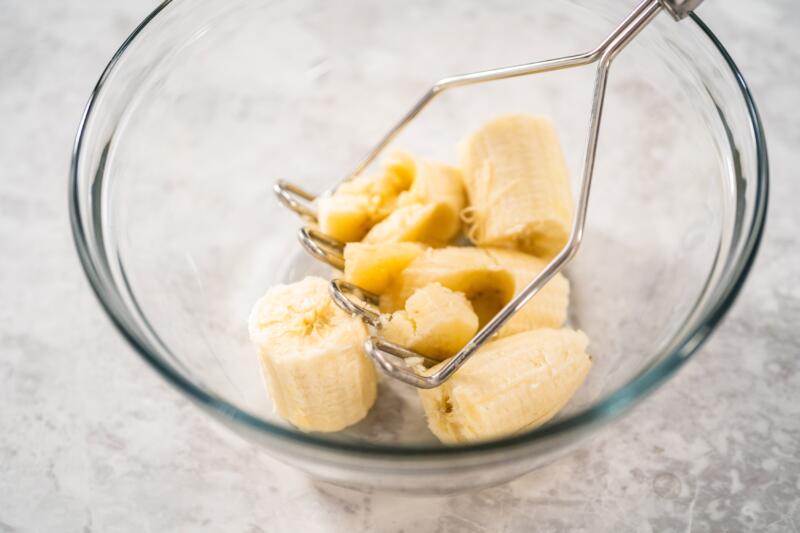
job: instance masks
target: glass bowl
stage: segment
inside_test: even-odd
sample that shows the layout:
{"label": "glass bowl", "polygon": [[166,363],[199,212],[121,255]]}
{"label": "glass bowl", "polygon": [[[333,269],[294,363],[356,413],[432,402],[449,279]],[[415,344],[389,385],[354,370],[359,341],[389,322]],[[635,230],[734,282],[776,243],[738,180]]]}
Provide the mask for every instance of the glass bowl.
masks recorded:
{"label": "glass bowl", "polygon": [[[570,324],[589,333],[594,364],[585,386],[557,418],[540,428],[499,440],[458,447],[442,447],[428,431],[414,390],[384,377],[377,404],[363,422],[338,434],[303,434],[275,417],[264,389],[245,323],[252,303],[272,284],[330,272],[303,254],[295,239],[300,222],[271,197],[275,179],[287,178],[310,191],[322,191],[341,179],[434,80],[447,75],[577,53],[595,47],[627,13],[619,2],[489,2],[470,0],[369,2],[172,0],[160,5],[125,41],[100,78],[81,119],[72,159],[70,198],[72,225],[79,255],[94,291],[117,329],[152,367],[209,415],[277,457],[321,479],[348,486],[381,488],[418,494],[448,492],[500,483],[547,463],[635,405],[675,372],[701,345],[730,306],[752,263],[763,227],[767,200],[767,156],[761,124],[742,75],[709,29],[695,16],[678,24],[662,13],[617,57],[611,72],[584,245],[566,273],[572,282]],[[550,115],[557,125],[572,175],[577,177],[583,157],[594,69],[589,67],[453,90],[434,102],[393,144],[417,155],[454,162],[456,141],[485,120],[503,111]]]}

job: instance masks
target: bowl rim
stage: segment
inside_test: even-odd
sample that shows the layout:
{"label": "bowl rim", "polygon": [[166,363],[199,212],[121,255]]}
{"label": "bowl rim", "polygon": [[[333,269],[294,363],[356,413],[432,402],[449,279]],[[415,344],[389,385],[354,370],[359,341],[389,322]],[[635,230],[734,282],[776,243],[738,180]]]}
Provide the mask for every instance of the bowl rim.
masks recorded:
{"label": "bowl rim", "polygon": [[598,403],[566,418],[533,430],[501,439],[452,447],[436,445],[399,445],[364,442],[334,441],[314,433],[303,433],[294,429],[273,424],[232,404],[199,386],[179,373],[157,355],[148,350],[104,296],[105,288],[93,262],[88,239],[83,229],[78,184],[78,166],[82,151],[85,131],[97,101],[107,80],[134,40],[174,0],[164,0],[129,35],[108,62],[90,95],[79,122],[72,149],[68,193],[70,221],[74,241],[83,270],[99,303],[117,330],[136,352],[168,382],[215,415],[241,424],[293,444],[301,444],[325,451],[395,459],[454,458],[481,453],[501,451],[542,441],[582,426],[590,427],[616,419],[661,385],[699,349],[731,307],[744,283],[755,259],[763,234],[768,203],[769,179],[767,148],[762,122],[749,88],[741,72],[725,48],[706,24],[693,12],[689,18],[705,35],[717,49],[735,78],[748,112],[751,131],[756,147],[756,162],[757,170],[753,217],[732,274],[717,300],[697,320],[697,326],[686,333],[664,359],[641,373]]}

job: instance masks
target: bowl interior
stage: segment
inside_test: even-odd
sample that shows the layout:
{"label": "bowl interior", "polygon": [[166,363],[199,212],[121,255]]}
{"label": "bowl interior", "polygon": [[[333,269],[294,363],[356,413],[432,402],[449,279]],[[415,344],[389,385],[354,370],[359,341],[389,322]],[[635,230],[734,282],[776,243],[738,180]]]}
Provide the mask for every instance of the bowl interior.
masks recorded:
{"label": "bowl interior", "polygon": [[[243,410],[278,425],[285,425],[272,412],[245,324],[251,305],[269,286],[315,274],[330,276],[330,271],[303,254],[295,238],[300,222],[274,200],[270,187],[277,178],[288,179],[311,191],[323,191],[347,174],[368,149],[436,79],[447,75],[577,53],[595,47],[622,16],[626,8],[597,2],[527,2],[506,10],[498,3],[450,0],[441,2],[231,2],[215,7],[201,1],[188,20],[162,19],[151,30],[154,36],[133,45],[126,61],[147,64],[129,79],[111,78],[105,83],[128,83],[130,94],[115,118],[114,134],[104,148],[106,184],[102,191],[106,249],[114,259],[114,276],[126,287],[127,306],[149,330],[160,356],[194,383]],[[592,405],[662,359],[712,283],[716,266],[725,258],[724,241],[736,220],[736,169],[728,130],[720,123],[721,98],[711,95],[687,56],[671,40],[674,22],[662,15],[615,60],[608,89],[584,245],[566,273],[572,283],[570,323],[589,334],[594,365],[585,386],[561,414],[561,418]],[[455,163],[455,146],[464,135],[499,112],[523,112],[550,116],[556,122],[576,190],[584,154],[594,70],[593,66],[455,90],[440,97],[391,145],[425,157]],[[413,389],[384,378],[377,405],[363,423],[326,439],[409,445],[434,444]]]}

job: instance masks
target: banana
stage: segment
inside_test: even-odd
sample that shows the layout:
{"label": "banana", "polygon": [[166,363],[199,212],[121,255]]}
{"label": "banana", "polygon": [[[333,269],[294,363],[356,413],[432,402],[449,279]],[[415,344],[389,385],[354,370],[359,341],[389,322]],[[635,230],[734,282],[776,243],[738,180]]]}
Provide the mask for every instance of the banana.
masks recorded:
{"label": "banana", "polygon": [[389,340],[418,352],[433,359],[440,360],[454,355],[474,336],[478,329],[478,318],[469,301],[463,293],[453,291],[437,283],[432,283],[415,291],[407,300],[404,309],[382,318],[381,334]]}
{"label": "banana", "polygon": [[432,283],[439,283],[450,290],[464,293],[471,303],[478,317],[481,326],[494,316],[515,294],[515,279],[509,270],[497,266],[486,250],[472,247],[447,247],[438,249],[430,249],[415,259],[395,277],[394,281],[381,296],[381,310],[385,312],[397,311],[403,308],[409,298],[415,291]]}
{"label": "banana", "polygon": [[465,194],[462,175],[457,168],[442,164],[422,160],[417,166],[417,173],[410,189],[400,194],[394,211],[370,230],[364,238],[364,242],[373,243],[410,241],[423,243],[433,246],[443,246],[459,233],[461,227],[460,214],[465,204]]}
{"label": "banana", "polygon": [[468,225],[467,235],[475,244],[518,249],[548,258],[558,253],[567,242],[571,226],[573,207],[566,166],[553,124],[547,119],[519,114],[501,116],[485,124],[459,145],[459,159],[470,204],[462,213],[462,218]]}
{"label": "banana", "polygon": [[366,290],[378,294],[384,292],[398,275],[404,269],[415,259],[424,253],[426,248],[419,244],[411,242],[388,242],[383,244],[349,243],[345,246],[344,253],[345,266],[344,270],[345,280]]}
{"label": "banana", "polygon": [[367,336],[367,329],[360,320],[350,316],[336,306],[329,297],[327,280],[315,277],[307,277],[302,281],[288,285],[274,285],[255,305],[249,317],[249,332],[251,340],[258,348],[262,370],[277,413],[303,431],[331,432],[340,430],[363,419],[375,401],[377,377],[373,365],[363,352],[362,345]]}
{"label": "banana", "polygon": [[[389,340],[442,362],[459,351],[492,317],[541,272],[568,241],[573,209],[566,167],[552,123],[545,119],[519,114],[501,116],[483,125],[459,145],[459,169],[397,153],[384,162],[378,174],[354,178],[317,202],[319,230],[344,243],[344,280],[380,296],[379,334]],[[439,388],[418,391],[431,430],[443,443],[454,444],[494,439],[542,425],[558,413],[584,381],[591,365],[586,334],[561,327],[566,319],[570,288],[568,280],[559,273],[507,322],[500,331]],[[363,322],[339,309],[329,297],[327,280],[309,276],[300,282],[272,287],[254,306],[249,319],[249,336],[258,348],[262,371],[277,413],[303,431],[338,431],[363,419],[377,398],[377,374],[362,346],[369,333]],[[467,235],[478,247],[447,246],[461,230],[464,221]]]}
{"label": "banana", "polygon": [[459,168],[441,163],[430,161],[421,161],[417,166],[417,172],[409,190],[401,194],[398,201],[399,206],[417,203],[443,203],[449,207],[453,225],[458,230],[460,213],[466,202],[466,193],[464,187],[463,176]]}
{"label": "banana", "polygon": [[[381,309],[387,313],[401,309],[413,292],[431,283],[437,282],[452,290],[465,293],[479,317],[481,326],[490,320],[511,298],[522,290],[546,265],[546,261],[522,252],[496,248],[448,247],[439,249],[430,249],[414,258],[406,267],[394,270],[386,278],[394,281],[387,284],[381,284],[382,290],[374,291],[381,295]],[[498,337],[506,336],[532,329],[560,327],[566,319],[569,294],[569,283],[563,275],[557,274],[521,309],[498,331]]]}
{"label": "banana", "polygon": [[[567,317],[570,288],[569,281],[559,272],[524,306],[502,327],[498,334],[502,337],[533,329],[546,328],[558,328],[563,325]],[[547,265],[546,261],[520,251],[495,248],[484,248],[487,253],[497,265],[510,271],[514,277],[515,283],[515,295],[525,288]]]}
{"label": "banana", "polygon": [[431,431],[446,445],[494,439],[542,425],[553,417],[570,399],[584,381],[591,366],[591,359],[585,351],[589,340],[583,332],[566,329],[538,329],[495,340],[485,345],[475,354],[447,381],[438,388],[418,391]]}
{"label": "banana", "polygon": [[382,171],[378,174],[370,176],[358,176],[340,185],[333,194],[324,196],[317,200],[318,222],[321,232],[343,242],[360,241],[373,226],[388,216],[397,207],[398,197],[412,186],[416,175],[416,164],[410,155],[399,152],[392,155],[383,165]]}
{"label": "banana", "polygon": [[386,218],[372,228],[364,237],[363,242],[370,243],[411,242],[419,242],[434,246],[442,246],[448,239],[444,237],[451,234],[447,231],[442,231],[450,222],[448,211],[445,205],[440,203],[432,204],[414,204],[399,207]]}

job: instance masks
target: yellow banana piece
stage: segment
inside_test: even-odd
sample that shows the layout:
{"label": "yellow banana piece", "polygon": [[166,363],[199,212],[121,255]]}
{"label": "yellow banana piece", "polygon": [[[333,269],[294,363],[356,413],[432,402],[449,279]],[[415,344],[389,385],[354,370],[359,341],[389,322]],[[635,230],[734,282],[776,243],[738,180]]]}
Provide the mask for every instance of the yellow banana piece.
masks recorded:
{"label": "yellow banana piece", "polygon": [[395,277],[394,281],[385,292],[381,294],[381,309],[385,312],[391,312],[403,309],[408,299],[415,291],[432,283],[439,283],[450,290],[464,293],[478,316],[481,326],[494,316],[515,294],[515,279],[509,270],[498,267],[486,250],[472,247],[447,247],[436,249],[430,249],[415,259]]}
{"label": "yellow banana piece", "polygon": [[[569,280],[559,272],[524,306],[500,329],[499,336],[506,336],[529,330],[543,328],[559,328],[566,322],[569,300],[570,289]],[[514,250],[495,248],[484,248],[498,266],[506,269],[514,276],[515,284],[515,295],[527,286],[544,268],[548,262],[532,255]]]}
{"label": "yellow banana piece", "polygon": [[[376,293],[382,294],[381,309],[388,313],[401,309],[413,292],[431,283],[437,282],[452,290],[465,293],[479,317],[481,326],[487,322],[537,275],[547,265],[546,261],[518,251],[495,248],[447,247],[439,249],[430,249],[419,255],[405,267],[394,271],[386,278],[395,280]],[[569,293],[569,282],[563,275],[557,274],[499,331],[498,336],[505,336],[532,329],[560,327],[566,321]]]}
{"label": "yellow banana piece", "polygon": [[462,175],[458,168],[442,164],[422,160],[417,166],[417,173],[410,189],[399,196],[396,209],[387,217],[372,228],[364,238],[364,242],[373,243],[399,242],[406,241],[423,243],[432,246],[443,246],[453,239],[461,229],[460,214],[465,204],[465,194]]}
{"label": "yellow banana piece", "polygon": [[322,232],[342,242],[360,241],[373,226],[388,216],[396,208],[399,195],[410,188],[416,176],[416,164],[410,155],[399,152],[392,155],[384,164],[380,173],[369,176],[359,176],[344,183],[331,195],[320,197],[317,201],[319,227]]}
{"label": "yellow banana piece", "polygon": [[584,381],[591,366],[591,359],[585,351],[589,340],[583,332],[566,329],[541,329],[521,333],[490,342],[482,347],[447,381],[438,388],[418,391],[431,431],[445,444],[455,444],[495,439],[542,425],[556,415],[571,398]]}
{"label": "yellow banana piece", "polygon": [[567,169],[554,127],[548,119],[521,114],[502,115],[485,124],[459,144],[459,159],[470,204],[463,212],[463,219],[468,225],[467,235],[478,245],[514,248],[549,258],[559,252],[567,242],[571,226],[573,207]]}
{"label": "yellow banana piece", "polygon": [[366,328],[359,318],[352,317],[337,307],[328,296],[328,281],[315,277],[308,277],[301,281],[288,285],[274,285],[254,306],[249,319],[249,332],[251,340],[258,348],[262,370],[277,413],[303,431],[331,432],[340,430],[363,419],[375,401],[377,377],[374,367],[363,351],[362,344],[367,336]]}
{"label": "yellow banana piece", "polygon": [[344,253],[345,266],[344,270],[345,280],[366,290],[378,294],[383,293],[398,275],[404,269],[415,259],[425,252],[426,247],[412,242],[388,242],[383,244],[349,243],[345,246]]}
{"label": "yellow banana piece", "polygon": [[432,359],[441,360],[455,354],[474,336],[478,329],[478,318],[469,301],[463,293],[453,291],[437,283],[432,283],[415,291],[407,300],[404,309],[382,317],[381,335],[391,341],[416,351]]}

